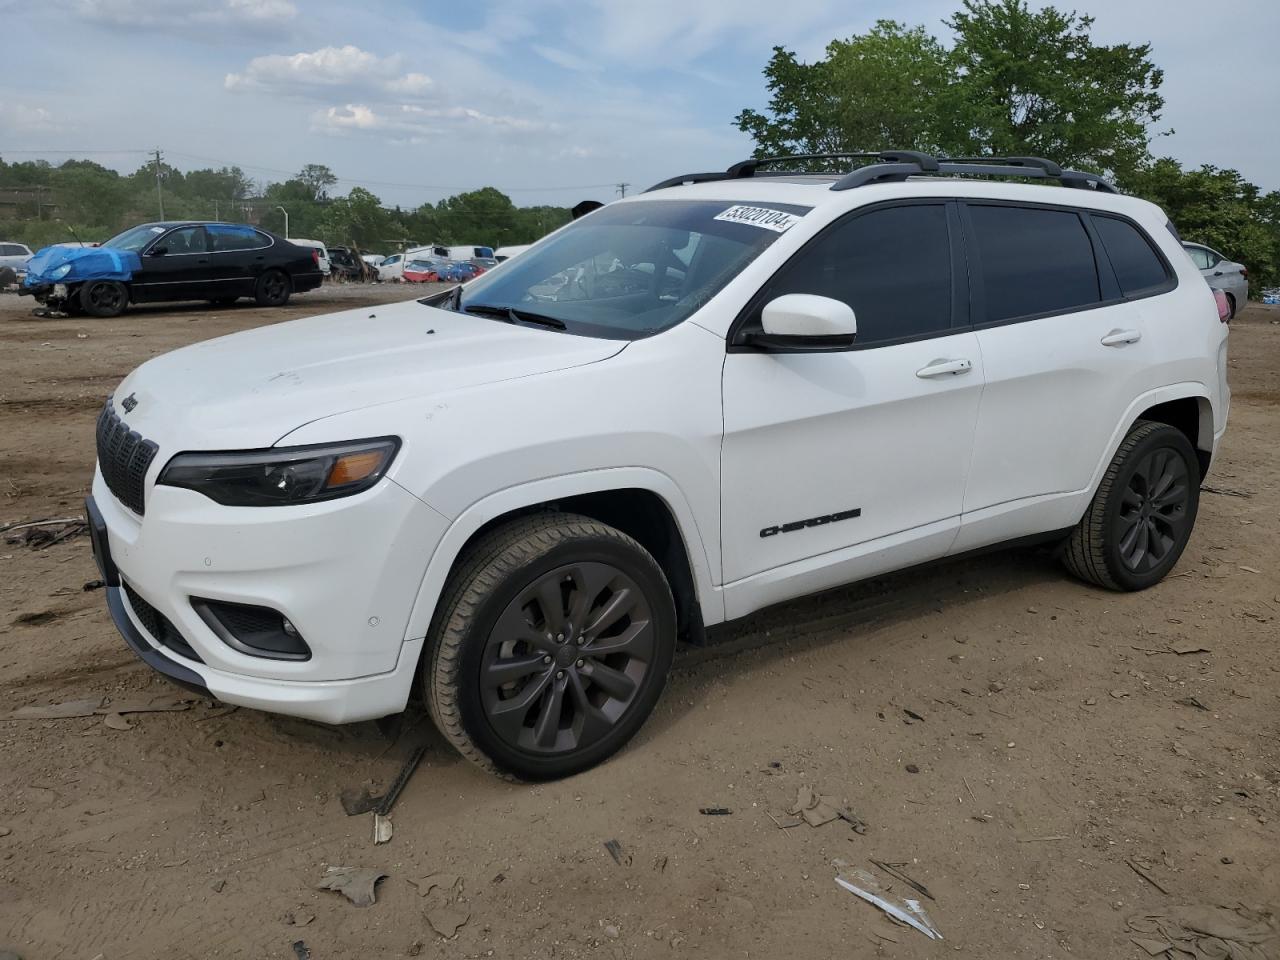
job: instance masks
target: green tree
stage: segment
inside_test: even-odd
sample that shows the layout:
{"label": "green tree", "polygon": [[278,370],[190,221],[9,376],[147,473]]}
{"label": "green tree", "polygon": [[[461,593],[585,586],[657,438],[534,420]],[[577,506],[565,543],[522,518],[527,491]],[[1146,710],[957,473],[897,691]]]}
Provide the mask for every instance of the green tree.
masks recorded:
{"label": "green tree", "polygon": [[338,183],[337,178],[327,166],[319,164],[306,164],[295,179],[307,185],[311,192],[311,200],[322,201],[327,199],[329,189]]}
{"label": "green tree", "polygon": [[1185,240],[1207,244],[1249,269],[1251,293],[1258,295],[1264,287],[1280,285],[1280,191],[1264,195],[1235,170],[1206,165],[1196,170],[1184,170],[1173,158],[1163,158],[1127,176],[1121,182],[1122,188],[1162,206]]}
{"label": "green tree", "polygon": [[356,187],[345,197],[333,200],[325,209],[320,225],[320,235],[328,243],[353,246],[362,250],[378,249],[390,235],[403,233],[403,228],[393,224],[390,214],[382,207],[379,198],[363,188]]}
{"label": "green tree", "polygon": [[865,152],[894,147],[922,149],[943,154],[1042,155],[1065,164],[1118,173],[1135,170],[1148,158],[1148,125],[1160,119],[1162,72],[1149,60],[1149,45],[1097,45],[1091,37],[1092,18],[1047,7],[1033,12],[1025,0],[968,0],[946,23],[954,33],[951,51],[920,27],[908,28],[893,21],[880,21],[866,33],[830,43],[822,60],[806,65],[784,48],[776,48],[764,71],[771,100],[765,113],[746,108],[734,119],[737,127],[755,139],[757,155],[818,152]]}
{"label": "green tree", "polygon": [[756,156],[874,151],[887,147],[950,151],[954,146],[942,134],[955,125],[948,119],[943,96],[952,79],[946,52],[922,27],[908,28],[894,21],[879,20],[867,34],[829,43],[825,58],[812,64],[801,63],[793,53],[777,46],[764,72],[771,97],[767,115],[748,108],[736,117],[737,126],[756,140]]}
{"label": "green tree", "polygon": [[1134,170],[1149,158],[1149,125],[1158,121],[1165,102],[1158,92],[1164,73],[1150,61],[1150,44],[1102,46],[1091,41],[1092,17],[1062,12],[1051,6],[1032,12],[1024,0],[964,0],[963,9],[946,22],[956,34],[952,60],[957,72],[957,86],[950,103],[965,110],[965,124],[971,131],[975,145],[992,154],[1045,156],[1062,164],[1121,174]]}

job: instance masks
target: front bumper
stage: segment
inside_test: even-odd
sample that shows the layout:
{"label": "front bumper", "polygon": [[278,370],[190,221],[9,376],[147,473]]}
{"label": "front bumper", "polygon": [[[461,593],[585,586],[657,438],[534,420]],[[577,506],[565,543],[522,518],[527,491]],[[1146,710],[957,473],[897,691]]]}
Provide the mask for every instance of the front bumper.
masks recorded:
{"label": "front bumper", "polygon": [[[95,551],[105,581],[111,617],[131,648],[150,666],[176,682],[225,702],[332,723],[373,719],[403,710],[411,691],[424,638],[407,636],[408,619],[431,552],[446,527],[444,519],[388,479],[357,497],[298,507],[228,508],[191,491],[157,486],[149,491],[145,517],[136,516],[113,497],[98,470],[88,505]],[[219,638],[191,604],[194,598],[269,607],[288,617],[305,639],[312,655],[305,661],[268,659],[235,649]],[[181,636],[181,645],[152,632],[159,616]]]}

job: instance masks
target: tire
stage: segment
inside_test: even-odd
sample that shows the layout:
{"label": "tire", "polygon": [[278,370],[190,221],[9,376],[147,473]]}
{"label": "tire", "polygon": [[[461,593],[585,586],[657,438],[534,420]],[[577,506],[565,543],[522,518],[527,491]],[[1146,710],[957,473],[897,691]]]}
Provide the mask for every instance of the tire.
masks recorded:
{"label": "tire", "polygon": [[1237,309],[1236,300],[1234,296],[1230,294],[1225,294],[1229,307],[1228,322],[1235,319]]}
{"label": "tire", "polygon": [[565,513],[546,513],[516,520],[489,533],[460,559],[441,596],[423,658],[424,697],[436,726],[462,755],[492,773],[514,780],[545,781],[580,773],[613,755],[634,735],[658,702],[674,655],[677,620],[671,590],[658,563],[632,537],[592,519]]}
{"label": "tire", "polygon": [[1165,424],[1139,420],[1126,436],[1112,460],[1088,508],[1066,542],[1063,559],[1068,570],[1078,578],[1111,590],[1132,591],[1147,589],[1162,580],[1176,564],[1190,537],[1198,510],[1200,469],[1195,450],[1183,432]]}
{"label": "tire", "polygon": [[128,288],[121,282],[110,280],[90,280],[82,283],[78,292],[78,300],[85,313],[93,317],[107,318],[119,316],[127,307],[129,300]]}
{"label": "tire", "polygon": [[285,273],[279,270],[268,270],[259,277],[255,285],[254,300],[260,306],[268,306],[277,307],[286,305],[292,291],[290,279]]}
{"label": "tire", "polygon": [[225,308],[233,305],[237,302],[238,298],[234,297],[224,297],[220,298],[216,298],[209,301],[212,306],[220,308]]}

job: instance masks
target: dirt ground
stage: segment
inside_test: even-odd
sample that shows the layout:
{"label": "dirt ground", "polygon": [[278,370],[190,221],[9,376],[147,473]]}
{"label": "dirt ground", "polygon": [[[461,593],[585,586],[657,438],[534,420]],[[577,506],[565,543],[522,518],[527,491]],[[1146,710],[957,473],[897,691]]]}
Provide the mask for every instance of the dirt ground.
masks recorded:
{"label": "dirt ground", "polygon": [[[661,706],[635,741],[609,764],[568,781],[535,787],[504,784],[455,757],[419,714],[410,714],[396,738],[373,723],[338,729],[198,702],[181,712],[132,714],[127,731],[108,727],[102,718],[0,722],[0,942],[26,959],[291,958],[300,939],[315,958],[548,957],[1139,958],[1125,920],[1180,904],[1280,906],[1280,308],[1251,306],[1232,327],[1232,425],[1204,496],[1194,538],[1172,577],[1142,595],[1112,595],[1070,580],[1045,552],[1009,551],[879,579],[783,606],[715,631],[709,646],[684,652]],[[93,422],[105,395],[140,361],[183,344],[282,319],[422,294],[391,286],[319,290],[282,309],[141,308],[115,320],[30,318],[30,301],[0,295],[0,522],[78,514],[93,466]],[[86,537],[42,549],[0,544],[0,710],[99,696],[115,701],[178,692],[134,659],[112,627],[100,592],[81,591],[96,575]],[[835,857],[882,874],[868,859],[898,864],[936,898],[924,902],[944,941],[895,925],[833,882]],[[393,814],[394,839],[374,847],[370,815],[346,817],[338,792],[363,783],[385,788],[416,741],[429,749]],[[865,835],[843,822],[781,829],[774,823],[807,783],[866,821]],[[316,887],[329,864],[376,868],[388,875],[368,909]],[[425,896],[410,882],[431,874],[454,874]],[[1185,640],[1203,652],[1169,652]],[[620,863],[603,844],[618,840]]]}

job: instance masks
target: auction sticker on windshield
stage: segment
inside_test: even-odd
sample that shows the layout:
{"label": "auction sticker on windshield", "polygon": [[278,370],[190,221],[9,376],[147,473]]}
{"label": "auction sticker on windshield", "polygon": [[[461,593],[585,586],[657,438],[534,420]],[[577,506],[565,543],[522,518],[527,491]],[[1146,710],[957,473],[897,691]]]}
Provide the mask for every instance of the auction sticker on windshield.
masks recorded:
{"label": "auction sticker on windshield", "polygon": [[800,216],[775,209],[745,205],[735,205],[716,215],[713,220],[745,224],[762,228],[778,233],[784,233],[800,220]]}

